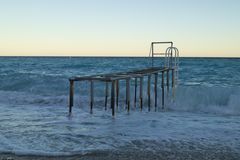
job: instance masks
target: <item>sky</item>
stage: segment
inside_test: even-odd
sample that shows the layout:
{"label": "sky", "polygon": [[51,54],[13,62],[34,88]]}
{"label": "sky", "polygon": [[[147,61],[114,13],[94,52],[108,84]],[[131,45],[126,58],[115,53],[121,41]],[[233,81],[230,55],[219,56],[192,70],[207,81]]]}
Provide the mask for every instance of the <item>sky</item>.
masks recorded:
{"label": "sky", "polygon": [[181,56],[194,57],[240,57],[240,0],[0,0],[0,56],[148,56],[151,41],[173,41],[175,46],[179,49]]}

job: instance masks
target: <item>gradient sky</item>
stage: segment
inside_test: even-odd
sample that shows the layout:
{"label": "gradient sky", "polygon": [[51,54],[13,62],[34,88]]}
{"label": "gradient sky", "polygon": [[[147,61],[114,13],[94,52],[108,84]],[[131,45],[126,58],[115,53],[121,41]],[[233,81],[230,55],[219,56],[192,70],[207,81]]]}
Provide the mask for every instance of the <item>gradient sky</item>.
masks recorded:
{"label": "gradient sky", "polygon": [[181,56],[193,56],[240,57],[240,0],[0,0],[0,55],[5,56],[15,55],[46,56],[117,56],[148,56],[150,44],[153,41],[173,41],[180,51]]}

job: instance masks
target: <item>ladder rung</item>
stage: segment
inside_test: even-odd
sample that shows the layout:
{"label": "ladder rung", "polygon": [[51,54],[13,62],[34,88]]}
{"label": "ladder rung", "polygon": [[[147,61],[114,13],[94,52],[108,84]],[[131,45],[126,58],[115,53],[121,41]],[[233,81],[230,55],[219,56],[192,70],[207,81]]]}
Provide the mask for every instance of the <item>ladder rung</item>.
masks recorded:
{"label": "ladder rung", "polygon": [[167,53],[153,53],[153,55],[165,55]]}

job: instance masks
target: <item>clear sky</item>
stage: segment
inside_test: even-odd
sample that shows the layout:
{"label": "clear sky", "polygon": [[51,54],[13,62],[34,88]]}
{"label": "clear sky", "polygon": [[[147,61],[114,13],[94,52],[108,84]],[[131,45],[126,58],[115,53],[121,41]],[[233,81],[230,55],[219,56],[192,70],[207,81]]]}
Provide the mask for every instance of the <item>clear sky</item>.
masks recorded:
{"label": "clear sky", "polygon": [[182,56],[211,56],[240,57],[240,0],[0,0],[0,55],[5,56],[15,55],[46,56],[63,56],[61,55],[72,56],[147,56],[149,51],[151,41],[173,41],[179,49]]}

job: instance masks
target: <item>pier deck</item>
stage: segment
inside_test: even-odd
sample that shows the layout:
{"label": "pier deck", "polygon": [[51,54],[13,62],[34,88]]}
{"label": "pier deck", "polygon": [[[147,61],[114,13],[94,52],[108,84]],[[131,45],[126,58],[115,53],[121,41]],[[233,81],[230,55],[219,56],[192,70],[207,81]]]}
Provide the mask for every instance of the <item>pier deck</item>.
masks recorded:
{"label": "pier deck", "polygon": [[[130,112],[130,81],[134,79],[135,83],[134,88],[135,92],[134,93],[134,105],[136,105],[137,99],[137,90],[139,87],[139,104],[141,111],[143,107],[143,81],[147,76],[147,85],[148,107],[149,112],[151,108],[151,77],[155,76],[154,77],[154,101],[155,111],[157,110],[158,104],[157,100],[158,95],[158,91],[157,87],[159,75],[161,75],[160,80],[161,78],[161,89],[162,93],[161,94],[162,108],[164,108],[164,104],[165,86],[167,87],[168,92],[170,88],[170,77],[169,73],[171,72],[171,87],[174,94],[175,82],[176,78],[178,75],[178,52],[177,48],[173,47],[173,42],[152,42],[150,51],[152,55],[152,66],[147,68],[129,71],[104,74],[100,74],[85,76],[77,76],[69,78],[70,85],[69,96],[69,113],[72,114],[72,108],[74,104],[74,82],[88,81],[90,84],[90,114],[93,110],[94,94],[94,84],[96,81],[105,82],[105,109],[107,109],[108,98],[109,94],[108,92],[109,88],[109,82],[111,85],[111,102],[112,116],[115,116],[115,104],[118,108],[119,94],[119,81],[126,81],[126,101],[127,111]],[[154,53],[154,44],[170,44],[171,46],[167,48],[166,52],[164,54]],[[153,62],[155,55],[164,55],[165,64],[160,67],[154,67]],[[166,82],[164,81],[166,76]]]}

